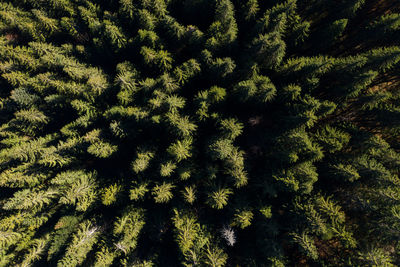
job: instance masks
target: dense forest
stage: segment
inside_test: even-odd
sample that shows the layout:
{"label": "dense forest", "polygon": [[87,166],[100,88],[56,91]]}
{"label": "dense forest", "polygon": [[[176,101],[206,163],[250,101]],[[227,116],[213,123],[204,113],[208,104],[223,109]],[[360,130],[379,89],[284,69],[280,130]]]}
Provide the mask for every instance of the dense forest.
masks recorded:
{"label": "dense forest", "polygon": [[395,0],[18,0],[0,0],[0,266],[215,266],[400,266],[400,2]]}

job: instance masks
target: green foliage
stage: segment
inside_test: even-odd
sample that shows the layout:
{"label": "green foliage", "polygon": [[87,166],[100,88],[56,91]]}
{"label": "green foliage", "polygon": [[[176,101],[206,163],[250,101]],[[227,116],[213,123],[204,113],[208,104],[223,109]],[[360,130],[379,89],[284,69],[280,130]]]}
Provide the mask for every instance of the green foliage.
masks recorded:
{"label": "green foliage", "polygon": [[220,122],[221,125],[220,128],[228,138],[233,140],[242,134],[243,124],[242,124],[235,119],[231,119],[225,119]]}
{"label": "green foliage", "polygon": [[51,182],[59,186],[60,194],[59,203],[73,205],[75,205],[77,210],[84,211],[88,209],[90,205],[94,202],[97,197],[97,188],[95,180],[96,175],[93,173],[86,173],[82,171],[74,171],[70,172],[65,172],[61,173],[54,178]]}
{"label": "green foliage", "polygon": [[160,175],[164,177],[166,177],[171,176],[174,171],[176,167],[177,166],[173,163],[169,161],[169,162],[164,163],[166,164],[161,164]]}
{"label": "green foliage", "polygon": [[261,35],[254,39],[252,43],[252,47],[254,55],[258,60],[256,62],[260,64],[262,67],[269,68],[275,68],[279,66],[285,54],[286,46],[285,42],[281,38],[279,33],[271,32],[273,33],[265,34]]}
{"label": "green foliage", "polygon": [[244,12],[245,10],[245,19],[248,20],[253,19],[259,11],[259,5],[257,0],[248,0],[246,4],[245,5]]}
{"label": "green foliage", "polygon": [[142,199],[149,190],[147,187],[149,185],[145,183],[141,183],[143,184],[139,184],[130,190],[130,199],[133,200],[137,200]]}
{"label": "green foliage", "polygon": [[221,209],[228,204],[229,195],[230,196],[233,192],[231,189],[227,188],[219,188],[214,191],[212,191],[209,195],[209,202],[210,206],[216,209]]}
{"label": "green foliage", "polygon": [[308,233],[303,232],[301,235],[295,234],[294,233],[293,239],[304,252],[305,254],[314,260],[318,259],[318,254],[317,249],[314,243],[311,239],[307,234]]}
{"label": "green foliage", "polygon": [[102,158],[106,158],[111,156],[116,151],[117,147],[117,146],[109,144],[104,142],[99,141],[94,143],[89,146],[87,151],[91,154],[97,157]]}
{"label": "green foliage", "polygon": [[98,226],[94,225],[89,221],[85,221],[79,225],[77,230],[73,236],[72,241],[68,247],[65,254],[58,262],[57,266],[76,266],[82,264],[82,263],[86,257],[87,253],[90,251],[97,240],[100,233]]}
{"label": "green foliage", "polygon": [[333,153],[333,152],[341,150],[345,144],[346,145],[349,141],[351,136],[334,128],[328,126],[320,131],[315,135],[315,137],[323,146],[326,150],[328,152]]}
{"label": "green foliage", "polygon": [[201,230],[200,224],[197,223],[195,218],[194,218],[189,215],[185,215],[187,214],[182,215],[176,210],[174,210],[175,214],[173,220],[178,236],[178,242],[180,249],[183,253],[187,253],[194,245],[194,241],[198,238],[199,233]]}
{"label": "green foliage", "polygon": [[392,262],[391,260],[382,249],[374,248],[373,248],[368,251],[362,253],[361,252],[359,257],[360,259],[363,264],[367,264],[371,266],[389,266],[387,267],[395,266]]}
{"label": "green foliage", "polygon": [[132,250],[136,248],[137,242],[138,237],[145,223],[144,218],[144,211],[136,209],[131,209],[133,210],[126,211],[122,217],[118,218],[114,225],[114,229],[113,231],[119,238],[116,244],[117,249],[121,250],[125,254],[129,253]]}
{"label": "green foliage", "polygon": [[106,188],[102,195],[102,203],[105,205],[110,205],[115,202],[116,202],[118,193],[123,190],[122,189],[121,186],[116,185],[118,184],[114,184]]}
{"label": "green foliage", "polygon": [[164,183],[155,186],[152,190],[152,194],[154,195],[154,199],[156,203],[165,203],[172,199],[173,195],[172,192],[171,192],[174,187],[174,185],[170,183]]}
{"label": "green foliage", "polygon": [[232,226],[236,226],[241,228],[243,229],[251,225],[251,222],[253,218],[253,213],[249,210],[242,210],[244,211],[239,211],[235,212],[234,218],[232,224]]}
{"label": "green foliage", "polygon": [[255,103],[266,103],[273,99],[276,93],[276,87],[272,83],[268,77],[262,76],[254,77],[250,80],[239,82],[236,89],[238,93],[244,101],[251,101]]}
{"label": "green foliage", "polygon": [[185,187],[183,191],[182,192],[184,198],[186,202],[190,203],[191,205],[196,199],[196,189],[194,187],[190,186],[189,187]]}
{"label": "green foliage", "polygon": [[25,253],[23,261],[21,262],[21,266],[28,266],[33,264],[33,263],[41,258],[42,254],[44,254],[47,242],[48,242],[48,236],[47,236],[42,239],[37,239],[33,240],[31,245],[27,253]]}
{"label": "green foliage", "polygon": [[71,0],[7,0],[0,4],[0,266],[331,266],[400,266],[399,144],[400,108],[399,104],[400,28],[399,5],[393,1],[362,0],[332,1],[186,0],[182,1],[162,0],[75,1]]}
{"label": "green foliage", "polygon": [[236,39],[238,30],[236,21],[234,15],[234,6],[230,0],[217,0],[216,3],[215,16],[215,20],[210,26],[208,30],[210,37],[206,42],[207,42],[206,46],[212,49],[220,49],[225,47],[231,44]]}
{"label": "green foliage", "polygon": [[59,253],[61,249],[62,249],[67,246],[67,240],[68,242],[71,235],[76,229],[76,228],[80,221],[78,217],[70,216],[64,216],[56,223],[54,227],[54,231],[52,236],[51,241],[48,252],[48,259],[50,259]]}
{"label": "green foliage", "polygon": [[132,166],[135,173],[138,173],[144,171],[148,166],[150,160],[153,156],[153,153],[148,151],[149,152],[139,152],[138,151],[136,160],[132,163]]}
{"label": "green foliage", "polygon": [[334,165],[333,164],[332,169],[331,171],[334,176],[345,181],[349,181],[352,182],[359,179],[360,177],[359,173],[358,173],[356,168],[355,168],[351,165],[345,165],[340,163],[336,165]]}
{"label": "green foliage", "polygon": [[43,190],[36,190],[24,189],[15,193],[13,197],[8,200],[3,206],[3,209],[7,210],[18,209],[16,210],[37,209],[42,209],[46,205],[50,204],[58,195],[57,191],[53,189]]}
{"label": "green foliage", "polygon": [[116,253],[110,252],[110,250],[108,248],[104,247],[103,246],[101,250],[97,251],[96,256],[96,261],[94,265],[94,266],[99,267],[103,267],[110,266],[114,260]]}
{"label": "green foliage", "polygon": [[172,156],[179,162],[183,160],[191,157],[191,151],[190,153],[191,148],[192,140],[187,138],[187,139],[182,140],[182,142],[179,140],[175,143],[171,145],[168,149],[168,153]]}
{"label": "green foliage", "polygon": [[223,266],[226,264],[227,258],[227,254],[224,253],[222,249],[216,248],[208,247],[206,257],[207,255],[207,259],[205,262],[208,266],[217,267]]}

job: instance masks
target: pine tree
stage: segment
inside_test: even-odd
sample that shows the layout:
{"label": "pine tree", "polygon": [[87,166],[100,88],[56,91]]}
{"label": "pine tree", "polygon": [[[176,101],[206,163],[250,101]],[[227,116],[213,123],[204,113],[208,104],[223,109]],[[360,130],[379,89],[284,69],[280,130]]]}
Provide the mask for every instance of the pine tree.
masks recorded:
{"label": "pine tree", "polygon": [[81,265],[85,258],[87,253],[91,250],[97,239],[99,234],[99,228],[95,225],[94,225],[89,221],[85,221],[79,225],[79,227],[76,232],[73,236],[73,239],[71,243],[67,248],[65,256],[58,261],[58,266],[66,266],[64,265],[73,266]]}
{"label": "pine tree", "polygon": [[174,187],[172,184],[168,183],[163,183],[159,185],[157,185],[153,188],[152,193],[154,195],[154,199],[156,203],[163,203],[168,202],[171,198],[172,200],[173,195],[171,191]]}

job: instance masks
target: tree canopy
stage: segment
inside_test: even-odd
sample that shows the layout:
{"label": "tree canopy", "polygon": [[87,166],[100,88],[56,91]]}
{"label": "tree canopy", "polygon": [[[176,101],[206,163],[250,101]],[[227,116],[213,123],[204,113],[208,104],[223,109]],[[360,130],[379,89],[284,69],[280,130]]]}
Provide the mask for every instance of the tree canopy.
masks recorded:
{"label": "tree canopy", "polygon": [[400,266],[400,5],[397,1],[355,0],[323,1],[198,0],[0,0],[0,266],[304,266]]}

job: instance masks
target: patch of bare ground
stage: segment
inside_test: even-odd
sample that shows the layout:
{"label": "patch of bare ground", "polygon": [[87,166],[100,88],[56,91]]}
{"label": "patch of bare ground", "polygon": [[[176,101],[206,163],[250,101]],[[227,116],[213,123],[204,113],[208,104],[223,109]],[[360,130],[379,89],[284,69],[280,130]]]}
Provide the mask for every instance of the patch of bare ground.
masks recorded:
{"label": "patch of bare ground", "polygon": [[17,40],[18,39],[18,35],[15,33],[9,33],[5,34],[5,36],[6,40],[12,42]]}
{"label": "patch of bare ground", "polygon": [[376,14],[384,15],[399,11],[400,9],[400,2],[391,0],[375,0],[371,1],[367,1],[366,5],[368,6],[366,14],[372,17],[377,15]]}
{"label": "patch of bare ground", "polygon": [[388,81],[390,82],[384,82],[380,84],[376,85],[373,86],[368,89],[368,92],[372,93],[383,92],[387,91],[391,88],[394,83],[393,81]]}

